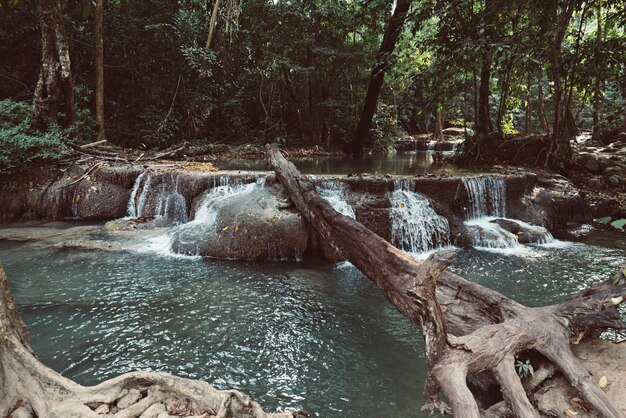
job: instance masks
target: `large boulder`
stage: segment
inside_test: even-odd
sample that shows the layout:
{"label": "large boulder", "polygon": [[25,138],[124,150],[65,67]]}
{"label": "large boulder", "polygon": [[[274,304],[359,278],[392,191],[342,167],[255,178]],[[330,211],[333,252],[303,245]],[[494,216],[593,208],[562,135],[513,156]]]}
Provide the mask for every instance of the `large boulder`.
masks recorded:
{"label": "large boulder", "polygon": [[226,196],[208,197],[203,203],[205,216],[198,216],[199,209],[195,208],[196,219],[175,229],[171,235],[171,245],[174,252],[183,254],[208,256],[220,258],[254,260],[299,259],[307,248],[309,236],[306,226],[299,213],[292,209],[285,209],[287,205],[278,186],[268,187],[255,186],[244,188],[240,192]]}
{"label": "large boulder", "polygon": [[586,153],[581,155],[576,159],[576,163],[581,166],[587,171],[593,174],[599,174],[601,171],[600,165],[596,156],[588,153]]}
{"label": "large boulder", "polygon": [[130,195],[130,190],[119,185],[107,182],[95,181],[83,181],[78,184],[71,199],[72,210],[72,214],[83,219],[100,220],[106,220],[120,218],[127,214],[127,207]]}

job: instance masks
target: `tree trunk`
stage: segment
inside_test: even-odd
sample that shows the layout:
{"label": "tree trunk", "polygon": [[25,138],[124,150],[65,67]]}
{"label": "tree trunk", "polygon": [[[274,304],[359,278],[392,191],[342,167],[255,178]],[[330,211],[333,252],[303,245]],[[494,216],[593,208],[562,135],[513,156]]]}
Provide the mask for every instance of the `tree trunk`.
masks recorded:
{"label": "tree trunk", "polygon": [[569,134],[567,113],[570,106],[569,100],[563,85],[564,66],[562,46],[565,35],[575,9],[576,0],[569,0],[562,10],[558,10],[558,2],[550,3],[547,12],[551,18],[549,20],[554,26],[547,28],[550,34],[549,68],[548,75],[553,85],[554,119],[552,132],[545,158],[544,165],[558,166],[571,157],[572,151]]}
{"label": "tree trunk", "polygon": [[385,73],[388,67],[397,41],[400,35],[410,7],[412,0],[397,0],[395,9],[387,25],[380,48],[375,58],[365,99],[360,119],[353,139],[346,149],[347,153],[361,153],[371,142],[370,132],[372,124],[373,117],[376,111],[378,99],[384,80]]}
{"label": "tree trunk", "polygon": [[438,104],[436,110],[435,122],[435,126],[433,135],[434,139],[439,140],[443,140],[443,118],[444,120],[442,106]]}
{"label": "tree trunk", "polygon": [[603,38],[602,15],[602,2],[598,1],[596,6],[597,28],[595,48],[594,55],[596,67],[596,75],[594,83],[593,119],[593,123],[592,136],[594,137],[599,133],[598,131],[600,127],[602,115],[602,80],[600,67],[605,64],[601,59],[601,53]]}
{"label": "tree trunk", "polygon": [[117,418],[137,418],[155,404],[170,405],[175,401],[180,407],[188,406],[188,414],[225,417],[293,418],[302,415],[289,411],[275,414],[265,413],[258,404],[236,390],[216,390],[207,383],[176,377],[166,373],[146,372],[128,373],[91,387],[85,387],[63,377],[39,362],[30,348],[28,331],[20,318],[13,300],[4,271],[0,264],[0,417],[9,416],[18,403],[31,405],[37,417],[46,418],[96,418],[105,416],[93,411],[94,405],[107,404],[112,405],[132,388],[143,392],[140,400],[115,414]]}
{"label": "tree trunk", "polygon": [[104,61],[103,38],[103,0],[96,0],[94,17],[95,53],[96,75],[96,120],[98,127],[97,141],[105,140],[105,124],[104,101]]}
{"label": "tree trunk", "polygon": [[620,82],[621,94],[622,113],[623,121],[623,132],[626,132],[626,69],[624,69],[624,74],[622,75],[621,84]]}
{"label": "tree trunk", "polygon": [[511,72],[513,65],[513,59],[509,58],[506,65],[504,75],[501,86],[501,93],[496,120],[496,125],[498,133],[503,133],[503,120],[506,113],[508,96],[510,88],[510,80]]}
{"label": "tree trunk", "polygon": [[283,77],[288,94],[294,106],[294,111],[296,115],[297,128],[298,136],[300,140],[304,140],[304,126],[302,118],[302,113],[299,101],[290,78],[288,69],[286,67],[282,67]]}
{"label": "tree trunk", "polygon": [[532,86],[532,82],[531,73],[529,69],[527,79],[527,102],[525,115],[524,130],[524,135],[529,136],[532,134],[532,91],[531,93]]}
{"label": "tree trunk", "polygon": [[[40,24],[42,39],[42,54],[41,67],[34,94],[33,116],[32,123],[34,127],[45,131],[50,125],[69,126],[75,122],[76,116],[73,88],[73,82],[69,49],[69,41],[64,22],[64,11],[59,0],[40,0],[39,5]],[[63,112],[65,117],[60,117]]]}
{"label": "tree trunk", "polygon": [[313,50],[309,49],[307,53],[308,55],[308,64],[311,69],[308,77],[309,85],[309,123],[310,145],[322,145],[324,141],[325,125],[324,97],[322,84],[316,69],[316,63]]}
{"label": "tree trunk", "polygon": [[540,122],[540,124],[545,135],[550,135],[550,130],[549,125],[545,116],[543,109],[543,87],[540,79],[538,84],[537,107],[537,116]]}
{"label": "tree trunk", "polygon": [[210,49],[211,47],[217,23],[218,12],[219,10],[220,0],[214,0],[214,3],[212,9],[209,25],[206,43],[205,45],[206,49]]}
{"label": "tree trunk", "polygon": [[495,5],[493,0],[485,0],[485,6],[483,22],[485,26],[484,31],[484,39],[485,43],[483,51],[480,77],[478,115],[477,135],[480,137],[485,137],[494,129],[490,118],[490,106],[489,102],[490,96],[491,65],[492,57],[491,47],[489,43],[491,39],[491,26],[495,11]]}
{"label": "tree trunk", "polygon": [[369,230],[357,221],[334,210],[328,202],[319,196],[313,183],[282,156],[278,148],[267,145],[267,158],[279,181],[285,187],[292,201],[312,228],[326,241],[365,275],[369,277],[396,309],[422,329],[429,371],[425,391],[426,403],[422,410],[444,411],[448,408],[439,397],[439,388],[445,394],[456,417],[479,418],[481,413],[474,395],[467,386],[467,378],[485,372],[493,373],[509,408],[517,417],[538,417],[524,390],[514,367],[515,355],[528,350],[535,350],[552,361],[600,417],[624,418],[624,414],[614,406],[570,351],[570,339],[576,340],[593,330],[613,327],[624,329],[617,306],[626,294],[626,285],[614,286],[607,281],[584,291],[559,305],[537,308],[525,307],[491,290],[444,271],[453,259],[450,253],[434,255],[422,264]]}

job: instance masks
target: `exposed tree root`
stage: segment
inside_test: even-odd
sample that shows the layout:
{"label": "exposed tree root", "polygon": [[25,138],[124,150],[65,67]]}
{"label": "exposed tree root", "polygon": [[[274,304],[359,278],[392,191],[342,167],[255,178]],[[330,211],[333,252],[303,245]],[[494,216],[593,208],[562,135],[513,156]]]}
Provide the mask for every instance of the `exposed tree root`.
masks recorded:
{"label": "exposed tree root", "polygon": [[[203,382],[176,377],[166,373],[138,372],[125,374],[92,387],[84,387],[60,375],[39,362],[30,349],[28,331],[18,314],[10,292],[6,276],[0,264],[0,417],[8,416],[16,405],[27,404],[31,406],[36,416],[42,418],[100,417],[105,416],[120,418],[152,418],[167,409],[172,416],[218,417],[292,418],[300,414],[291,411],[280,413],[265,413],[258,403],[250,400],[246,395],[234,390],[218,390]],[[97,413],[94,409],[104,406],[109,413],[104,415]],[[117,405],[124,406],[116,412]]]}
{"label": "exposed tree root", "polygon": [[267,146],[268,161],[298,209],[317,232],[377,285],[386,297],[403,315],[422,328],[429,372],[425,389],[425,411],[445,411],[449,408],[439,398],[440,388],[449,403],[455,417],[478,418],[483,412],[467,382],[488,372],[492,373],[501,389],[505,404],[497,405],[502,415],[506,409],[518,417],[538,417],[515,370],[515,355],[534,349],[551,361],[599,416],[607,418],[625,418],[624,412],[615,407],[572,353],[570,343],[579,341],[584,336],[608,328],[625,329],[616,308],[626,295],[626,285],[613,286],[610,282],[601,283],[576,295],[559,305],[536,308],[525,307],[496,292],[444,271],[451,261],[451,254],[432,256],[422,264],[400,251],[355,220],[340,214],[318,195],[313,184],[282,156],[278,148]]}

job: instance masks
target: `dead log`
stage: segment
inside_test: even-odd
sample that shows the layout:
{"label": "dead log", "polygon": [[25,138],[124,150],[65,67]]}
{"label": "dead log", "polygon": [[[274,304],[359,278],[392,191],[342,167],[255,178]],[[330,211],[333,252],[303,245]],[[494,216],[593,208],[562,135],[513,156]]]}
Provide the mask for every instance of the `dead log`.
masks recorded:
{"label": "dead log", "polygon": [[139,417],[150,408],[154,411],[167,405],[177,405],[185,415],[228,417],[289,418],[306,415],[289,411],[275,414],[264,412],[260,405],[236,390],[218,390],[204,382],[176,377],[166,373],[144,372],[127,373],[92,387],[82,386],[60,375],[39,362],[30,348],[27,328],[20,318],[10,291],[5,273],[0,264],[0,417],[9,416],[17,404],[27,404],[32,407],[36,416],[40,418],[95,418],[104,416],[93,410],[99,405],[115,405],[117,401],[131,391],[141,395],[139,399],[117,413],[105,416],[120,418],[132,418]]}
{"label": "dead log", "polygon": [[561,304],[537,308],[526,307],[494,291],[444,271],[451,261],[451,254],[434,255],[421,264],[356,221],[335,211],[316,191],[314,184],[283,157],[278,148],[268,145],[266,149],[268,162],[307,222],[344,257],[373,281],[386,297],[403,315],[422,328],[429,372],[425,389],[426,404],[421,409],[431,411],[448,411],[449,407],[439,398],[440,389],[447,399],[455,417],[479,418],[483,412],[467,384],[468,378],[488,372],[493,374],[509,409],[516,417],[540,417],[528,397],[515,370],[515,356],[532,349],[546,357],[567,379],[599,416],[607,418],[625,418],[624,412],[615,407],[572,353],[570,344],[606,328],[624,329],[617,307],[626,295],[626,286],[622,283],[603,282],[578,294]]}

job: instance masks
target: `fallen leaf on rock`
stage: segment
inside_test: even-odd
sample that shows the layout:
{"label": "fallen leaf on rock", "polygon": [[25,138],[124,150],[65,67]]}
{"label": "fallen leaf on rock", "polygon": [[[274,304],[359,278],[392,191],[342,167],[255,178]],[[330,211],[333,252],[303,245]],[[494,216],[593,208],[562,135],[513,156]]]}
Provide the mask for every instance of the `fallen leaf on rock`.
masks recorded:
{"label": "fallen leaf on rock", "polygon": [[571,410],[567,410],[565,413],[566,417],[574,417],[578,415],[579,414],[575,411]]}
{"label": "fallen leaf on rock", "polygon": [[588,412],[589,408],[580,398],[572,398],[570,401],[571,405],[579,409],[581,409],[587,412]]}
{"label": "fallen leaf on rock", "polygon": [[599,379],[598,384],[598,386],[603,389],[609,384],[609,383],[608,379],[606,375],[604,375]]}

